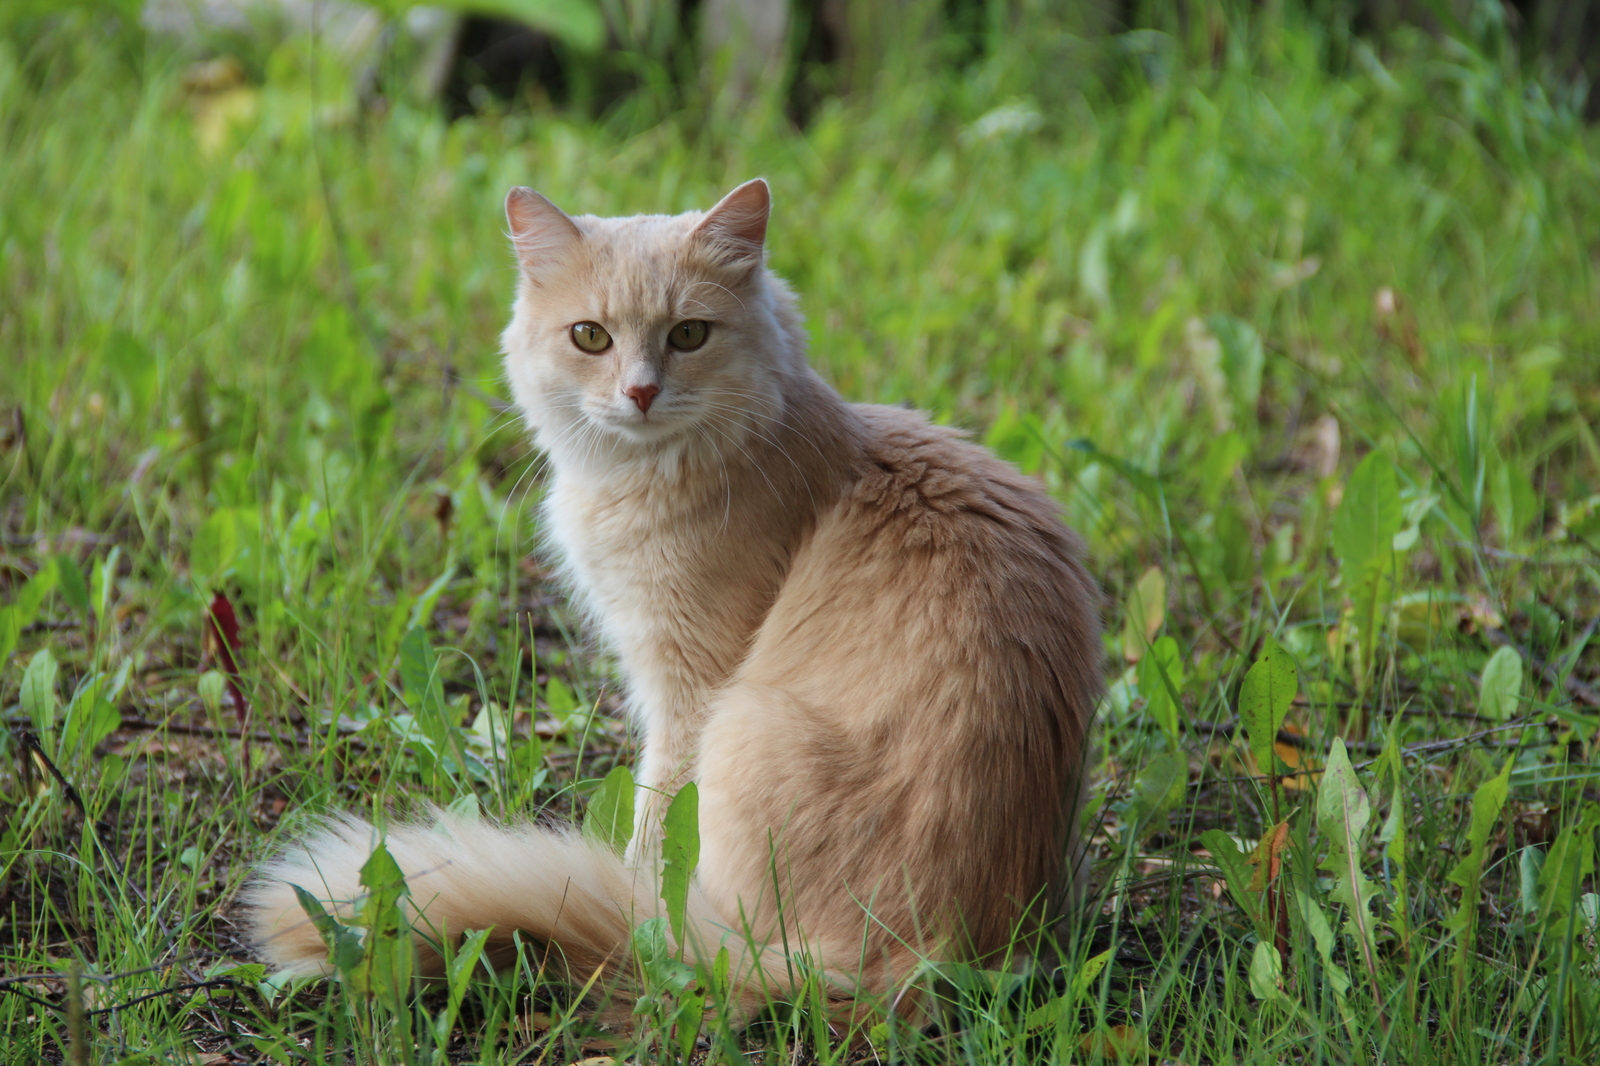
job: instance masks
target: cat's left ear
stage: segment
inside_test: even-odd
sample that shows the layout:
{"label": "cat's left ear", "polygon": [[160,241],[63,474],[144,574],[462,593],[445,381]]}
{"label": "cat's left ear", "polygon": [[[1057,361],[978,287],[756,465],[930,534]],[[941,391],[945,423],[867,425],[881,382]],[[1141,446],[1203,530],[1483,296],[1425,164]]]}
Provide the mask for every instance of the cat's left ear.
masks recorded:
{"label": "cat's left ear", "polygon": [[761,263],[771,203],[769,186],[764,179],[757,178],[746,182],[729,193],[711,209],[694,229],[692,236],[708,244],[722,261],[731,266],[752,266]]}
{"label": "cat's left ear", "polygon": [[526,273],[535,273],[563,257],[567,250],[581,238],[581,233],[572,219],[544,196],[527,187],[514,187],[508,193],[505,206],[512,241],[522,268]]}

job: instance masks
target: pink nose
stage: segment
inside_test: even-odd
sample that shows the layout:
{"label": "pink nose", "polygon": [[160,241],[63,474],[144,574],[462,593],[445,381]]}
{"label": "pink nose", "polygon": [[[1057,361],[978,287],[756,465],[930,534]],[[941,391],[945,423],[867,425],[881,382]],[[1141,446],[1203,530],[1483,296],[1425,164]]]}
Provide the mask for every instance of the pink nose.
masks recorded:
{"label": "pink nose", "polygon": [[654,398],[661,392],[661,388],[654,384],[633,385],[624,390],[624,394],[634,401],[642,413],[647,413]]}

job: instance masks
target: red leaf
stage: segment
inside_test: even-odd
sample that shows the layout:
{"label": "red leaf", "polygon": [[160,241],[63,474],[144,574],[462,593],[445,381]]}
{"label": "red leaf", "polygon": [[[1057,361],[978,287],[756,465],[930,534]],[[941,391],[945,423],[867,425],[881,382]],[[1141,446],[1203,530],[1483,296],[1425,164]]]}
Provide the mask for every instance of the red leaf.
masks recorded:
{"label": "red leaf", "polygon": [[239,624],[235,609],[225,594],[219,591],[215,593],[208,608],[203,641],[206,653],[215,658],[227,676],[228,689],[241,727],[246,722],[249,712],[249,705],[238,684],[240,673],[236,653],[242,649]]}

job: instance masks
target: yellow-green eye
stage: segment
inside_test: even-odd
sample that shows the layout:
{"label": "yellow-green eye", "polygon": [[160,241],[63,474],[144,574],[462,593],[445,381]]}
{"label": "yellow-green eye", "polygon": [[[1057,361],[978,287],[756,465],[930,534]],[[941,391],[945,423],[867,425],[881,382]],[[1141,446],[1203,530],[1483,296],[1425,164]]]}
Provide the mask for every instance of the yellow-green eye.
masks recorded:
{"label": "yellow-green eye", "polygon": [[692,351],[702,346],[706,341],[709,331],[709,323],[702,320],[685,320],[673,326],[668,335],[668,344],[679,351]]}
{"label": "yellow-green eye", "polygon": [[611,346],[612,340],[608,332],[598,324],[590,321],[576,323],[571,327],[570,334],[574,344],[582,350],[591,353],[601,353]]}

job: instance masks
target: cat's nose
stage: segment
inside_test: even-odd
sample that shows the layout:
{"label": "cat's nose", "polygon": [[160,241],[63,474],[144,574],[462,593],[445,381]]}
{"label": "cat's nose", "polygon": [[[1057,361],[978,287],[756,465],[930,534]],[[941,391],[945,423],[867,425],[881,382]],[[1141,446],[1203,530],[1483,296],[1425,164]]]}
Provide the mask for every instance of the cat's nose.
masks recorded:
{"label": "cat's nose", "polygon": [[631,386],[622,391],[633,400],[642,413],[647,413],[653,400],[661,391],[660,386],[653,384],[642,384]]}

